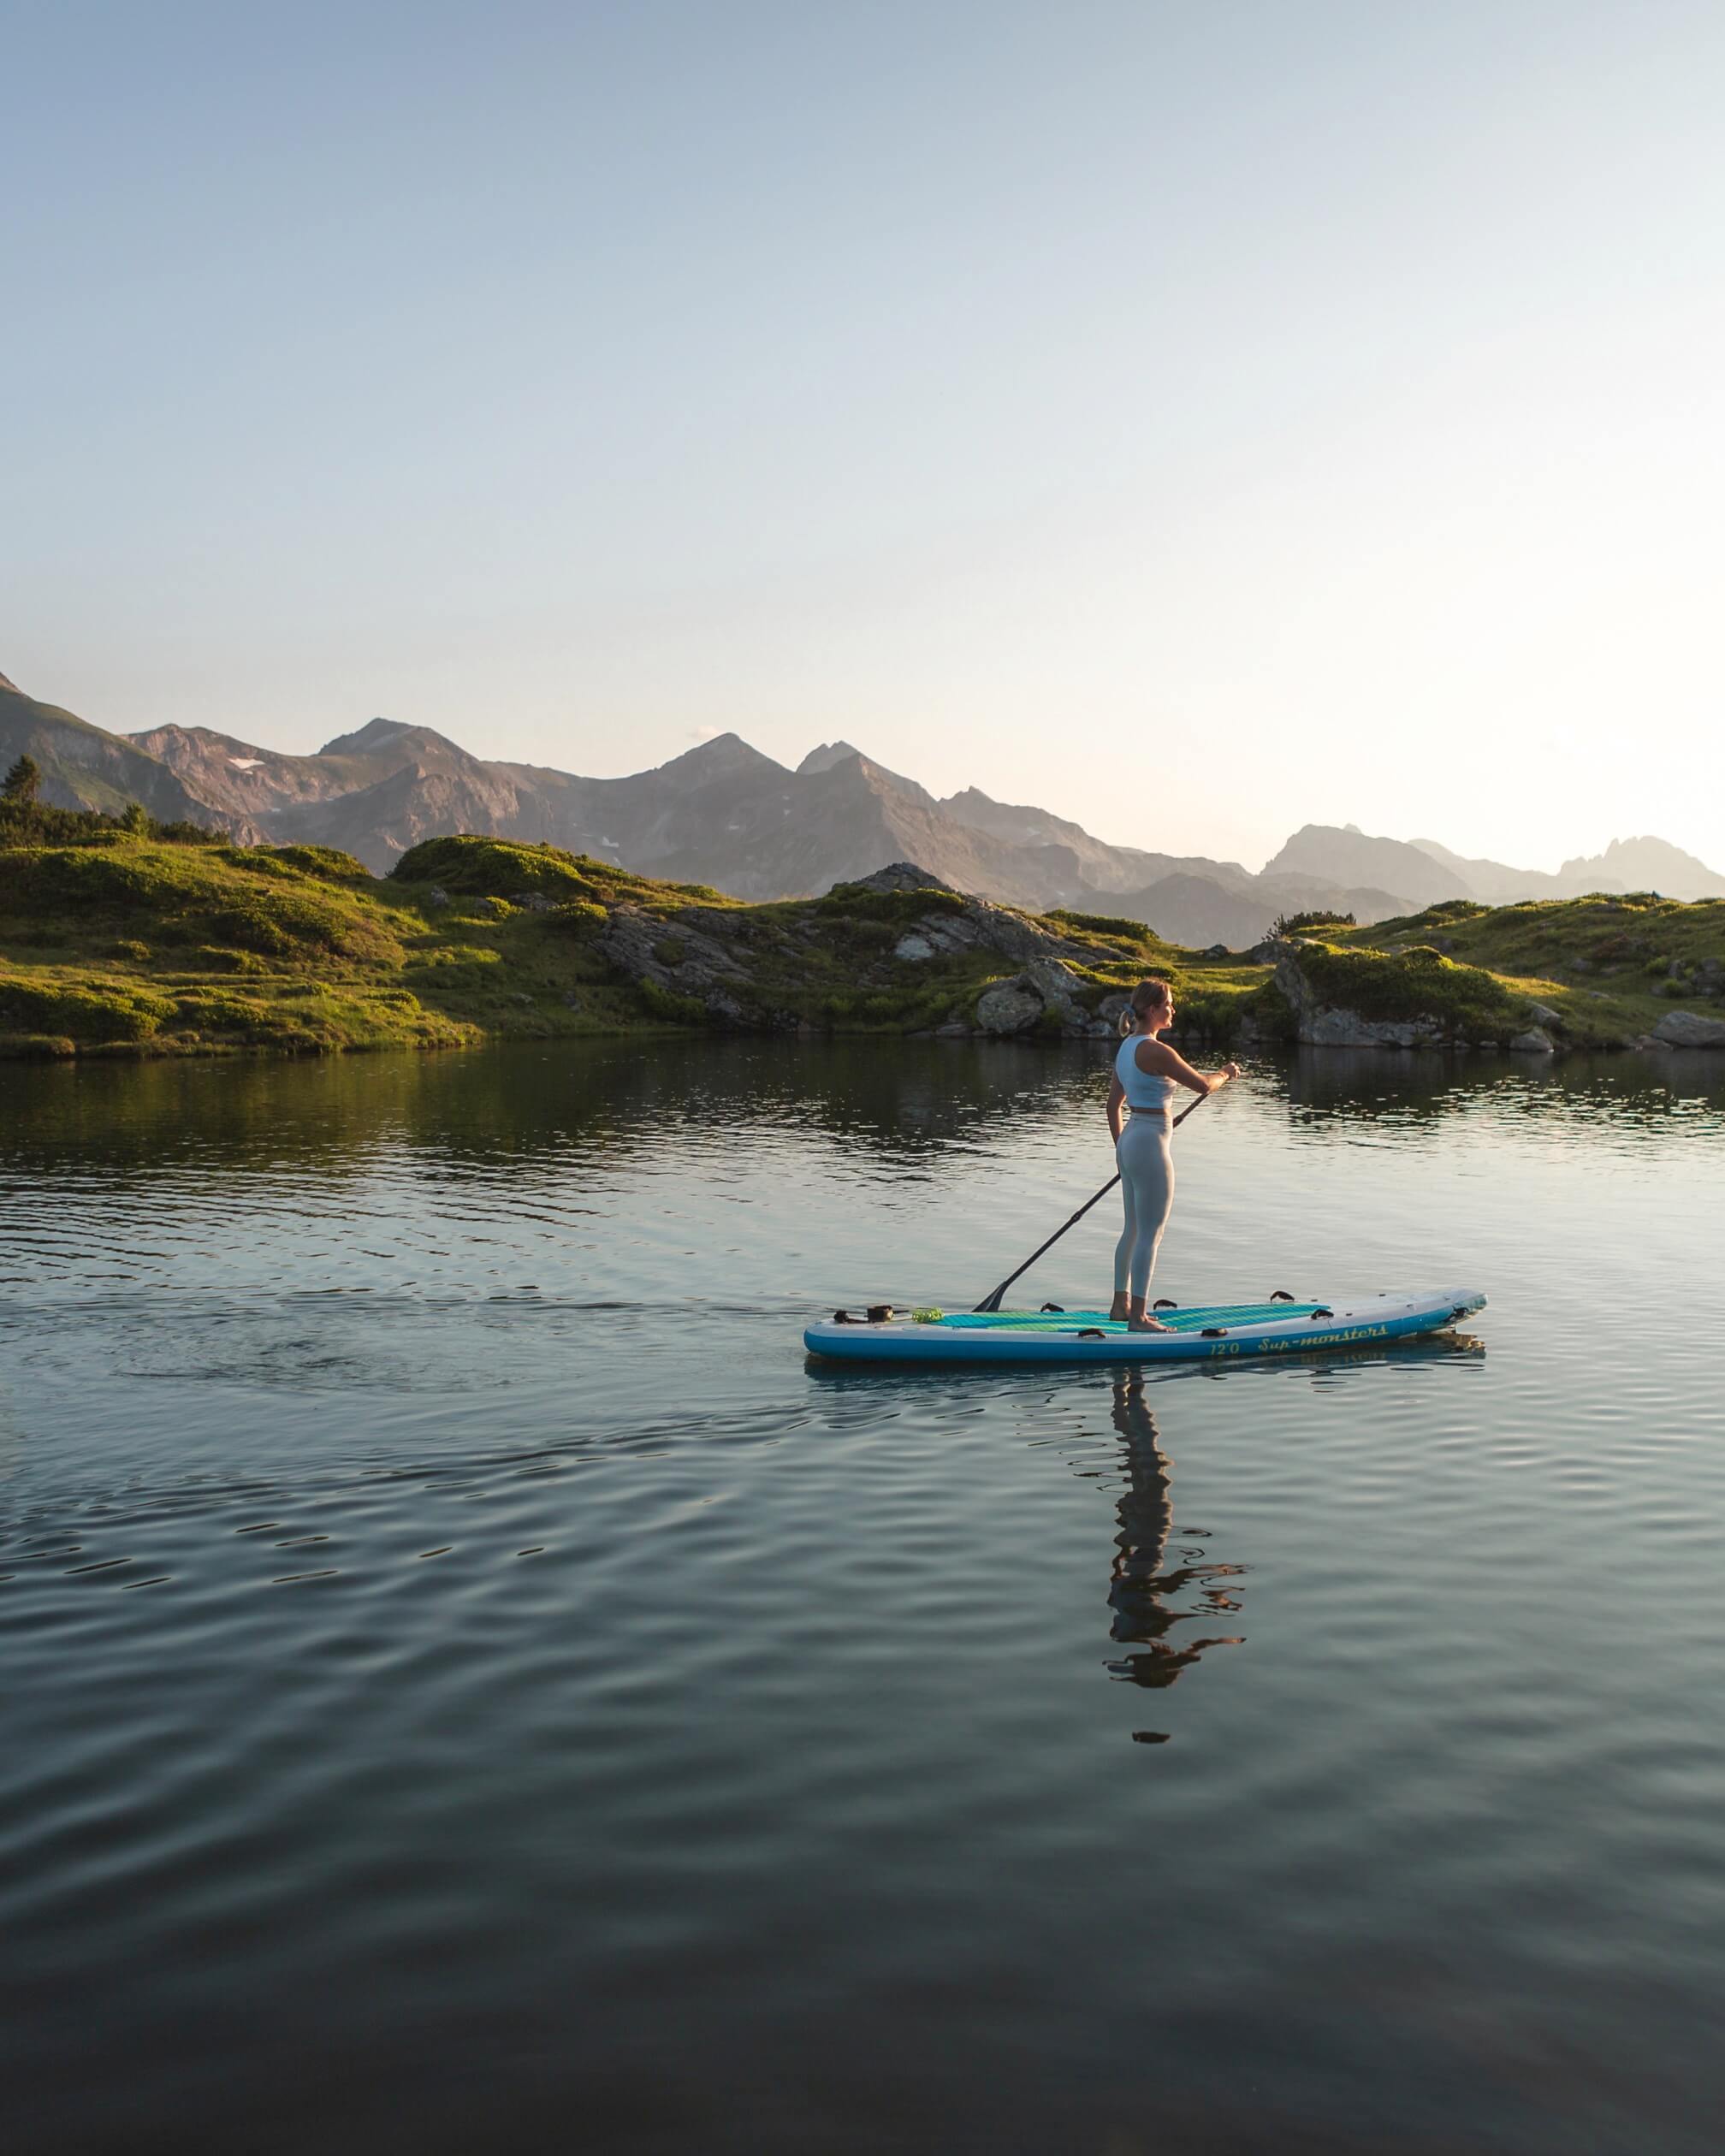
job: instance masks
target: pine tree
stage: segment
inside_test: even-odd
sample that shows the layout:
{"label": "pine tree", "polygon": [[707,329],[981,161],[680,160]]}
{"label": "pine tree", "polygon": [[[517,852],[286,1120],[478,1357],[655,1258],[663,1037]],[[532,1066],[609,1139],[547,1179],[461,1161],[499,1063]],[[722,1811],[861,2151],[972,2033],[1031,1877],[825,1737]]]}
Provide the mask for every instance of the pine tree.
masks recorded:
{"label": "pine tree", "polygon": [[7,772],[3,782],[0,782],[0,797],[23,806],[35,805],[39,797],[41,777],[39,767],[33,758],[27,754],[21,754]]}

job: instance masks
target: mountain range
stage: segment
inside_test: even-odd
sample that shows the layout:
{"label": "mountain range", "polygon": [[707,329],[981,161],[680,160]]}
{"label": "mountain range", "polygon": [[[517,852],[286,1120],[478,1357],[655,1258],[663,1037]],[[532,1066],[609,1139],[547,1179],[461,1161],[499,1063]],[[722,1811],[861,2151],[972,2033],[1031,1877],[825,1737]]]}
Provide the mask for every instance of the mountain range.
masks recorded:
{"label": "mountain range", "polygon": [[312,843],[345,849],[380,874],[422,838],[464,832],[549,843],[669,880],[706,883],[745,900],[809,895],[898,861],[912,861],[964,891],[1037,911],[1062,907],[1130,916],[1180,945],[1251,945],[1277,914],[1332,909],[1367,922],[1457,897],[1489,903],[1649,887],[1678,898],[1725,895],[1725,875],[1656,837],[1617,840],[1601,856],[1568,860],[1556,874],[1462,857],[1436,843],[1370,837],[1354,826],[1306,826],[1256,874],[1239,863],[1111,845],[1040,808],[999,803],[973,786],[942,799],[841,741],[819,745],[792,771],[726,732],[650,771],[602,780],[531,765],[481,759],[432,730],[376,719],[309,755],[285,755],[207,728],[168,726],[131,737],[110,733],[65,710],[34,701],[0,675],[0,767],[27,752],[42,769],[44,797],[59,805],[113,809],[135,797],[155,816],[226,826],[240,843]]}

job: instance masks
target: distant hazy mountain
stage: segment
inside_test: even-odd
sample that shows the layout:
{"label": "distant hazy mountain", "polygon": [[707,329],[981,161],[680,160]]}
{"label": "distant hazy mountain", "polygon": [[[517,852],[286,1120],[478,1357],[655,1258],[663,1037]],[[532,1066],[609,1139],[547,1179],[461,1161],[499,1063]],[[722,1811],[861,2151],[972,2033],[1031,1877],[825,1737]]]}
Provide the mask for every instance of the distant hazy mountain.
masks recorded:
{"label": "distant hazy mountain", "polygon": [[[1411,843],[1460,879],[1469,896],[1487,903],[1511,903],[1519,899],[1540,897],[1555,898],[1572,895],[1562,875],[1522,869],[1486,859],[1467,859],[1432,840],[1420,839]],[[1587,886],[1590,891],[1618,886],[1597,882]]]}
{"label": "distant hazy mountain", "polygon": [[242,843],[302,841],[340,846],[382,872],[422,838],[463,831],[551,843],[661,877],[708,884],[746,899],[809,895],[903,859],[916,862],[957,887],[1004,903],[1130,915],[1182,944],[1245,945],[1260,939],[1277,913],[1327,909],[1372,921],[1452,896],[1501,899],[1619,886],[1659,889],[1682,897],[1725,891],[1725,878],[1657,838],[1617,841],[1597,859],[1569,861],[1556,876],[1463,859],[1435,844],[1370,837],[1353,826],[1306,826],[1258,875],[1236,863],[1110,844],[1040,807],[1000,803],[973,786],[942,800],[841,741],[820,745],[793,771],[726,732],[650,771],[602,780],[540,767],[480,759],[438,732],[378,718],[309,755],[284,755],[209,729],[168,726],[127,739],[25,696],[0,677],[0,762],[28,750],[41,767],[50,801],[110,808],[137,797],[156,814],[227,826]]}
{"label": "distant hazy mountain", "polygon": [[1602,889],[1656,890],[1666,897],[1687,900],[1725,896],[1725,876],[1682,850],[1654,836],[1613,840],[1601,856],[1576,857],[1564,862],[1559,879],[1574,886],[1575,896]]}
{"label": "distant hazy mountain", "polygon": [[1342,827],[1307,825],[1294,834],[1265,868],[1266,877],[1291,873],[1313,876],[1335,886],[1369,886],[1397,893],[1420,908],[1443,899],[1474,896],[1467,880],[1418,844],[1364,834],[1353,824]]}
{"label": "distant hazy mountain", "polygon": [[1107,899],[1108,910],[1150,923],[1161,935],[1177,943],[1202,946],[1219,943],[1238,950],[1260,941],[1277,915],[1314,912],[1351,915],[1366,924],[1414,910],[1413,903],[1398,895],[1373,889],[1337,886],[1301,876],[1250,878],[1247,889],[1230,888],[1200,874],[1177,872],[1141,890]]}
{"label": "distant hazy mountain", "polygon": [[1242,865],[1198,856],[1182,856],[1106,844],[1076,826],[1039,808],[999,803],[974,786],[946,797],[940,805],[950,816],[1007,844],[1021,848],[1064,850],[1084,880],[1096,890],[1124,891],[1141,888],[1166,877],[1184,874],[1201,877],[1225,889],[1249,891],[1256,880]]}
{"label": "distant hazy mountain", "polygon": [[1689,900],[1725,896],[1725,877],[1689,853],[1655,836],[1614,840],[1601,855],[1570,858],[1556,874],[1520,869],[1491,861],[1463,859],[1431,840],[1416,841],[1419,847],[1461,875],[1475,897],[1488,903],[1505,903],[1532,897],[1572,897],[1602,891],[1655,890],[1669,897]]}

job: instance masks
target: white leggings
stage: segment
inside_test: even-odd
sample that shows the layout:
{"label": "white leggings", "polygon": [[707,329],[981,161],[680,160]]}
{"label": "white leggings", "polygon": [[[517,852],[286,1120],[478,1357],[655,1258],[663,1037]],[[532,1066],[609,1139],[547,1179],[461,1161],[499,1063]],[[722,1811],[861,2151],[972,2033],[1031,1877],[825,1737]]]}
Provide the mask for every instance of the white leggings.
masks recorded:
{"label": "white leggings", "polygon": [[1124,1228],[1116,1248],[1114,1290],[1147,1298],[1159,1248],[1171,1209],[1175,1182],[1168,1119],[1158,1115],[1133,1114],[1124,1126],[1116,1150],[1124,1207]]}

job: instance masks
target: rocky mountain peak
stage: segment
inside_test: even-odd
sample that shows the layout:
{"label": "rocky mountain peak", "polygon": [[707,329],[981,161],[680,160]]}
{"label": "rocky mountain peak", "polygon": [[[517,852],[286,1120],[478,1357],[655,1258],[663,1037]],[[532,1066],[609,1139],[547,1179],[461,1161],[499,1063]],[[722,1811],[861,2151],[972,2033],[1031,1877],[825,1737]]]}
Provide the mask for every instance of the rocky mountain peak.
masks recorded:
{"label": "rocky mountain peak", "polygon": [[854,789],[881,797],[892,797],[922,811],[939,814],[940,807],[934,796],[917,782],[879,763],[863,753],[842,743],[829,744],[832,753],[825,762],[816,765],[812,761],[825,752],[816,749],[799,767],[798,775],[815,780],[825,779],[839,791]]}
{"label": "rocky mountain peak", "polygon": [[797,776],[809,776],[827,771],[851,758],[861,758],[862,753],[845,741],[839,740],[828,743],[823,743],[810,750],[796,767]]}
{"label": "rocky mountain peak", "polygon": [[1466,879],[1415,844],[1366,835],[1355,827],[1307,824],[1296,832],[1264,868],[1266,877],[1303,876],[1337,885],[1372,888],[1397,894],[1418,906],[1472,895]]}
{"label": "rocky mountain peak", "polygon": [[692,785],[709,784],[718,779],[746,773],[764,779],[771,774],[782,779],[789,775],[783,766],[751,746],[734,732],[726,732],[704,741],[655,769],[653,776]]}
{"label": "rocky mountain peak", "polygon": [[367,754],[394,742],[410,730],[406,725],[376,717],[355,732],[328,741],[317,753],[324,755]]}
{"label": "rocky mountain peak", "polygon": [[379,716],[353,732],[329,740],[316,754],[323,757],[347,756],[374,757],[390,755],[441,754],[469,761],[469,751],[431,729],[389,720]]}
{"label": "rocky mountain peak", "polygon": [[27,697],[0,677],[0,771],[22,752],[37,759],[51,803],[108,806],[119,792],[166,820],[191,817],[230,828],[240,840],[335,844],[381,870],[421,838],[464,831],[566,847],[672,880],[709,884],[739,898],[802,897],[865,874],[884,861],[894,890],[944,886],[997,904],[1040,910],[1055,906],[1145,921],[1177,944],[1254,946],[1277,914],[1331,909],[1372,923],[1452,896],[1500,903],[1532,896],[1565,897],[1615,884],[1686,899],[1725,893],[1725,876],[1657,838],[1625,838],[1553,875],[1459,856],[1438,845],[1377,838],[1352,826],[1305,826],[1260,875],[1236,864],[1109,843],[1035,805],[1005,803],[971,786],[941,800],[839,739],[812,749],[796,773],[727,731],[657,767],[608,779],[482,759],[431,730],[378,717],[311,755],[278,753],[203,727],[164,726],[128,740]]}
{"label": "rocky mountain peak", "polygon": [[0,672],[0,690],[15,694],[22,694],[8,677]]}

